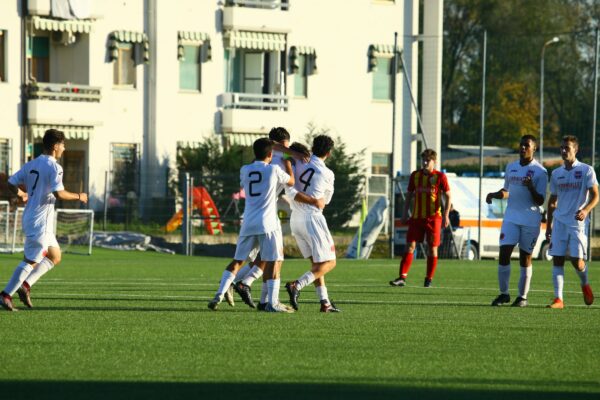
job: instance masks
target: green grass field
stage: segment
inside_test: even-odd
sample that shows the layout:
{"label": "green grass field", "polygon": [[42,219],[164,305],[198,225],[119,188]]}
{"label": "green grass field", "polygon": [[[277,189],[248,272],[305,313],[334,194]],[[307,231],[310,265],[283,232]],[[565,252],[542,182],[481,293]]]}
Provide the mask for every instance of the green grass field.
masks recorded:
{"label": "green grass field", "polygon": [[[584,307],[576,273],[566,270],[565,310],[550,310],[543,307],[553,298],[549,263],[536,263],[528,309],[492,308],[488,305],[497,293],[495,261],[469,262],[441,260],[433,288],[423,289],[424,261],[415,262],[406,288],[392,288],[386,283],[397,275],[397,261],[380,260],[362,261],[339,260],[337,268],[327,277],[329,295],[344,312],[337,314],[321,314],[313,287],[303,289],[299,313],[291,314],[270,314],[253,311],[239,301],[233,309],[224,302],[217,313],[206,309],[207,302],[213,296],[227,260],[95,249],[92,256],[65,255],[62,263],[42,279],[31,291],[35,309],[0,315],[0,398],[105,399],[162,398],[269,398],[302,399],[310,398],[529,399],[600,399],[600,306]],[[308,268],[304,260],[287,260],[283,268],[283,282],[299,277]],[[21,256],[0,255],[0,285],[7,281]],[[591,265],[591,284],[600,290],[595,265]],[[511,285],[515,292],[519,273],[514,267]],[[261,287],[255,284],[255,298]],[[283,289],[280,297],[288,302]]]}

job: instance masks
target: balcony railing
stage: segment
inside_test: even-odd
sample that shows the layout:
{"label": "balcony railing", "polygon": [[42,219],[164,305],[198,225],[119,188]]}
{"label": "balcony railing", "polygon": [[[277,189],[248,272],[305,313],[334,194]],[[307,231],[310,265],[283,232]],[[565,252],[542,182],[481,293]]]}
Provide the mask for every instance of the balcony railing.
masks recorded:
{"label": "balcony railing", "polygon": [[274,9],[289,10],[289,0],[226,0],[226,6],[236,6],[252,8],[267,9]]}
{"label": "balcony railing", "polygon": [[265,95],[260,94],[238,93],[224,93],[224,109],[240,109],[263,110],[267,110],[288,111],[288,97],[284,95],[273,95],[269,94]]}
{"label": "balcony railing", "polygon": [[28,85],[27,90],[28,99],[32,100],[36,99],[45,100],[63,101],[86,102],[100,102],[101,96],[101,88],[75,84],[61,84],[49,83],[33,82]]}

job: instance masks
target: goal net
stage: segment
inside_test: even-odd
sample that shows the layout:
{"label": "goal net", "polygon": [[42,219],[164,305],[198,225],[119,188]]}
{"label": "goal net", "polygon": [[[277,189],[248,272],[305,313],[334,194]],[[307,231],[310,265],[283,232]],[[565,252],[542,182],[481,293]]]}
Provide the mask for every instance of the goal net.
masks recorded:
{"label": "goal net", "polygon": [[[55,235],[63,253],[85,254],[92,255],[92,248],[94,221],[94,211],[82,209],[55,209]],[[17,208],[14,213],[12,239],[12,252],[16,252],[23,251],[24,239],[24,234],[22,230],[22,217],[24,208]]]}

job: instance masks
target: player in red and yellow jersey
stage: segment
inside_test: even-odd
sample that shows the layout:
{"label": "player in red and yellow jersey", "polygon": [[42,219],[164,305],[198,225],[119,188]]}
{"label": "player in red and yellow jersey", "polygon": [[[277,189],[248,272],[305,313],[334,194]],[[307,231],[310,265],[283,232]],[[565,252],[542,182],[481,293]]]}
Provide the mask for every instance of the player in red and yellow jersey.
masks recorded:
{"label": "player in red and yellow jersey", "polygon": [[[402,258],[399,269],[399,277],[389,283],[393,286],[405,286],[407,276],[411,266],[417,242],[422,243],[426,237],[429,248],[427,256],[427,271],[424,283],[424,287],[430,287],[437,265],[438,255],[438,247],[440,243],[441,228],[449,225],[449,214],[451,202],[450,188],[445,174],[434,169],[438,154],[433,149],[426,149],[421,154],[422,168],[413,172],[410,177],[403,213],[402,224],[408,224],[407,242],[406,251]],[[414,200],[413,214],[409,220],[408,216],[409,209]],[[442,196],[446,197],[442,203]]]}

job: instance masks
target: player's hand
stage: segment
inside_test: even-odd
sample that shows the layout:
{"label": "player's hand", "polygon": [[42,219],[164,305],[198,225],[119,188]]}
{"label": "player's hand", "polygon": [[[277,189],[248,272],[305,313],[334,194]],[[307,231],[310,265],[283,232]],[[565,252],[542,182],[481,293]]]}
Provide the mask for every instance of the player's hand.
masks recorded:
{"label": "player's hand", "polygon": [[325,199],[323,198],[319,198],[321,199],[316,199],[316,204],[317,208],[321,209],[321,210],[325,208]]}
{"label": "player's hand", "polygon": [[546,240],[551,240],[552,232],[552,228],[547,228],[546,231]]}
{"label": "player's hand", "polygon": [[24,203],[26,203],[28,200],[28,196],[27,192],[21,192],[23,193],[19,196]]}
{"label": "player's hand", "polygon": [[486,200],[485,200],[487,204],[491,204],[492,202],[493,197],[493,193],[488,193],[486,197]]}
{"label": "player's hand", "polygon": [[87,204],[88,200],[88,195],[85,193],[79,193],[79,201],[80,201],[85,204]]}
{"label": "player's hand", "polygon": [[588,215],[588,211],[581,209],[575,215],[575,219],[579,221],[584,221]]}
{"label": "player's hand", "polygon": [[445,228],[450,226],[450,222],[449,217],[447,214],[442,220],[442,228]]}
{"label": "player's hand", "polygon": [[533,182],[531,177],[529,176],[527,176],[523,178],[523,185],[527,187],[529,190],[533,189]]}

